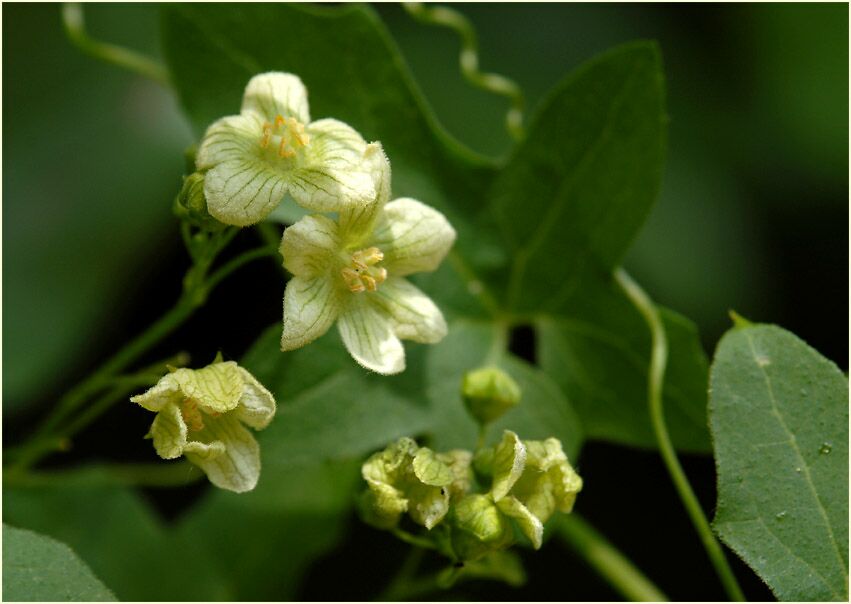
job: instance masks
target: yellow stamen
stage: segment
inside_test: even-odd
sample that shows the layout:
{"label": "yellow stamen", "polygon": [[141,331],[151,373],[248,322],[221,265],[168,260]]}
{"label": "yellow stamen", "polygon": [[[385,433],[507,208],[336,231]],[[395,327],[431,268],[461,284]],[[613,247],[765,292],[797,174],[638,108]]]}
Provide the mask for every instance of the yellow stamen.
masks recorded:
{"label": "yellow stamen", "polygon": [[291,158],[297,155],[298,150],[306,146],[309,142],[309,136],[305,131],[305,126],[296,119],[292,117],[286,118],[279,114],[275,118],[274,123],[266,122],[263,125],[263,134],[260,143],[261,148],[266,148],[270,143],[274,137],[279,137],[278,150],[278,155],[283,158]]}
{"label": "yellow stamen", "polygon": [[183,419],[190,431],[199,431],[204,429],[204,424],[201,411],[198,407],[197,401],[188,398],[183,401],[180,409]]}
{"label": "yellow stamen", "polygon": [[353,252],[350,258],[350,264],[342,269],[341,274],[349,290],[356,294],[366,291],[375,292],[379,285],[385,281],[387,277],[386,268],[374,266],[384,260],[384,255],[376,246]]}

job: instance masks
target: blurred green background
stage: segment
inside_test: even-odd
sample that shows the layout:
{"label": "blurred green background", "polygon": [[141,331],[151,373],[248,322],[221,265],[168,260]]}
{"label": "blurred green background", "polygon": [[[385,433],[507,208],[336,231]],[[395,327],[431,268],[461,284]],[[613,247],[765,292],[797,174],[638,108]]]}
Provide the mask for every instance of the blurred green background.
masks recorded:
{"label": "blurred green background", "polygon": [[[667,169],[659,202],[625,264],[657,301],[697,321],[708,353],[729,324],[730,307],[753,320],[775,322],[791,329],[846,370],[848,361],[848,6],[840,4],[630,5],[606,4],[457,4],[478,29],[481,67],[512,77],[524,88],[530,111],[567,72],[595,54],[623,41],[644,37],[659,40],[665,61],[670,121]],[[147,80],[80,54],[63,36],[57,4],[3,4],[3,403],[4,444],[18,440],[45,406],[170,305],[178,293],[185,260],[170,208],[183,171],[183,150],[194,142],[172,94]],[[503,127],[505,101],[472,88],[459,76],[458,41],[452,32],[414,22],[398,5],[381,4],[374,7],[389,28],[424,93],[447,130],[475,150],[498,157],[508,152],[511,142]],[[279,278],[250,302],[256,310],[246,323],[212,334],[208,328],[231,305],[254,272],[272,268],[252,266],[218,291],[207,308],[152,356],[167,355],[190,342],[194,358],[207,360],[220,346],[237,359],[264,327],[279,319],[283,284]],[[91,35],[159,56],[157,5],[86,5]],[[668,484],[652,452],[637,452],[613,471],[604,446],[594,444],[583,453],[584,472],[609,475],[622,491],[635,492],[644,484]],[[126,409],[115,409],[90,428],[75,455],[151,460],[149,442],[138,441],[138,449],[105,446],[108,438],[121,443]],[[345,545],[311,571],[302,597],[333,597],[322,580],[323,571],[358,551],[359,539],[373,539],[390,549],[393,542],[354,522]],[[589,517],[627,549],[641,550],[629,527],[618,528],[610,489],[584,492]],[[702,500],[712,506],[714,482],[711,459],[686,460]],[[653,493],[656,516],[673,521],[672,530],[691,535],[672,493]],[[186,505],[185,497],[167,490],[150,497],[167,518]],[[661,563],[639,552],[639,562],[653,577],[665,572]],[[616,597],[592,580],[577,597]],[[682,576],[680,582],[713,581],[710,570]],[[694,597],[692,592],[665,585],[672,597]],[[704,563],[699,550],[681,564]],[[144,426],[134,424],[126,433],[135,436]],[[206,487],[188,489],[190,499]]]}

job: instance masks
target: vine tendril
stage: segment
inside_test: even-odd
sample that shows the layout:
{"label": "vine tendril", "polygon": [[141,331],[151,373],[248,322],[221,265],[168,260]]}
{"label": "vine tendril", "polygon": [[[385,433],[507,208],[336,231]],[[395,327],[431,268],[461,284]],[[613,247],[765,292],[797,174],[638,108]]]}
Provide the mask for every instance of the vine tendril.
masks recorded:
{"label": "vine tendril", "polygon": [[511,106],[506,115],[506,129],[515,140],[522,140],[524,136],[523,122],[525,102],[523,92],[515,81],[498,74],[479,71],[478,44],[475,31],[469,20],[456,10],[440,6],[427,6],[418,2],[406,2],[401,5],[413,17],[424,24],[443,26],[454,30],[460,38],[462,46],[459,57],[461,71],[466,80],[477,87],[489,92],[509,98]]}

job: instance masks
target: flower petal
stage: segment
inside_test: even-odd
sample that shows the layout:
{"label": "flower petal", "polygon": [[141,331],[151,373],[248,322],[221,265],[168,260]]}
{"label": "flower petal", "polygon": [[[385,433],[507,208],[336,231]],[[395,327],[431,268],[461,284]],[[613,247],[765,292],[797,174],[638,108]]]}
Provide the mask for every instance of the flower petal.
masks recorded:
{"label": "flower petal", "polygon": [[497,502],[497,507],[505,514],[517,520],[521,530],[530,541],[536,550],[540,548],[542,544],[543,530],[543,523],[534,515],[519,501],[513,497],[506,497]]}
{"label": "flower petal", "polygon": [[263,133],[262,128],[262,122],[252,115],[238,115],[225,117],[216,121],[207,128],[196,155],[196,169],[201,170],[207,170],[225,162],[244,159],[250,157],[256,157],[260,148],[260,144]]}
{"label": "flower petal", "polygon": [[178,406],[172,404],[164,406],[157,414],[150,429],[148,436],[152,438],[156,452],[162,459],[172,459],[182,456],[187,442],[187,427]]}
{"label": "flower petal", "polygon": [[336,253],[341,247],[338,226],[334,221],[327,217],[319,215],[311,215],[303,218],[285,230],[279,250],[283,258],[284,268],[297,277],[310,278],[326,274],[334,261]]}
{"label": "flower petal", "polygon": [[412,273],[435,270],[446,255],[454,242],[456,235],[455,231],[444,216],[436,210],[418,201],[408,198],[401,198],[388,203],[384,209],[384,214],[370,243],[381,249],[385,255],[384,265],[390,274],[397,276],[404,276]]}
{"label": "flower petal", "polygon": [[309,139],[302,165],[293,169],[287,176],[290,187],[289,192],[299,205],[320,212],[338,211],[351,206],[362,206],[373,202],[377,195],[369,163],[365,163],[366,142],[354,129],[340,121],[332,119],[324,119],[311,123],[306,129]]}
{"label": "flower petal", "polygon": [[354,359],[362,366],[378,373],[388,375],[402,372],[405,368],[404,351],[401,342],[394,332],[391,321],[370,304],[364,295],[354,295],[339,316],[338,328],[345,346]]}
{"label": "flower petal", "polygon": [[177,381],[184,396],[198,402],[207,413],[224,413],[236,408],[243,391],[243,379],[236,362],[230,361],[214,363],[202,369],[195,370],[187,369],[179,369],[170,375]]}
{"label": "flower petal", "polygon": [[145,392],[131,397],[130,401],[138,404],[149,411],[158,412],[168,405],[174,403],[179,403],[183,399],[178,382],[174,379],[172,374],[166,374],[152,387]]}
{"label": "flower petal", "polygon": [[259,446],[250,432],[242,425],[234,414],[227,414],[213,418],[205,418],[205,429],[196,433],[202,442],[189,442],[185,448],[186,458],[202,469],[215,486],[236,492],[244,492],[252,490],[256,485],[259,478],[260,468],[260,455]]}
{"label": "flower petal", "polygon": [[238,158],[230,159],[217,165],[206,174],[204,190],[209,213],[222,223],[238,226],[246,226],[259,222],[269,214],[280,202],[288,188],[288,180],[290,176],[285,170],[277,169],[264,160],[252,154],[243,154]]}
{"label": "flower petal", "polygon": [[526,448],[515,432],[505,430],[501,441],[494,450],[493,462],[493,482],[491,492],[494,501],[498,501],[505,497],[523,473],[526,460]]}
{"label": "flower petal", "polygon": [[303,124],[308,124],[310,120],[306,88],[300,78],[292,74],[280,72],[267,72],[255,76],[251,79],[246,87],[241,108],[242,112],[251,112],[261,117],[266,121],[273,122],[278,115],[285,117],[293,117]]}
{"label": "flower petal", "polygon": [[390,278],[375,291],[370,293],[370,302],[390,319],[395,334],[400,338],[423,343],[437,343],[447,335],[447,325],[441,312],[431,299],[407,280],[400,278]]}
{"label": "flower petal", "polygon": [[435,452],[428,448],[422,447],[417,452],[412,462],[412,467],[416,478],[424,484],[430,486],[444,487],[450,485],[453,480],[453,474],[451,468],[447,464],[440,460]]}
{"label": "flower petal", "polygon": [[390,163],[380,143],[369,143],[364,154],[364,164],[371,174],[376,192],[376,197],[374,201],[365,205],[360,205],[348,207],[339,212],[339,221],[341,238],[349,248],[361,247],[366,244],[367,238],[372,234],[376,220],[380,215],[382,209],[389,200],[390,193],[391,173]]}
{"label": "flower petal", "polygon": [[284,296],[284,306],[283,331],[281,341],[281,350],[286,351],[296,349],[309,343],[325,334],[337,318],[340,312],[339,290],[327,275],[308,279],[294,277],[287,283]]}
{"label": "flower petal", "polygon": [[276,404],[273,396],[253,375],[243,368],[238,368],[243,380],[243,390],[236,413],[238,419],[247,425],[257,430],[265,429],[272,420],[276,411]]}
{"label": "flower petal", "polygon": [[449,495],[444,488],[422,484],[411,484],[407,490],[406,494],[408,498],[408,512],[414,521],[430,530],[443,519],[449,509]]}

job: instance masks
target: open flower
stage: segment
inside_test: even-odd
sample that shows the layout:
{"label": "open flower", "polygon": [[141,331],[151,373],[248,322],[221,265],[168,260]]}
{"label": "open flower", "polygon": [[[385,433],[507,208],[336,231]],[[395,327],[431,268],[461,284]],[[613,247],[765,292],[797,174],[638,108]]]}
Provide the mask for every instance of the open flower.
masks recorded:
{"label": "open flower", "polygon": [[257,430],[265,428],[272,420],[276,407],[273,395],[247,371],[231,361],[216,362],[200,370],[181,368],[167,374],[146,392],[129,399],[145,408],[157,413],[148,435],[152,439],[157,454],[164,459],[172,459],[185,455],[188,460],[202,469],[213,484],[221,488],[237,492],[251,491],[258,481],[260,470],[259,445],[243,423]]}
{"label": "open flower", "polygon": [[319,215],[307,216],[285,230],[281,246],[284,265],[294,276],[286,286],[284,301],[284,322],[281,347],[285,351],[300,347],[323,335],[336,320],[344,344],[354,359],[364,367],[382,374],[394,374],[405,370],[404,353],[400,338],[426,343],[436,343],[446,335],[447,327],[441,312],[426,295],[404,278],[409,274],[436,269],[454,242],[455,231],[441,213],[413,199],[403,198],[387,203],[390,193],[390,165],[379,144],[373,142],[365,151],[365,165],[371,170],[377,194],[373,204],[340,211],[338,220]]}
{"label": "open flower", "polygon": [[365,204],[376,196],[370,175],[360,167],[366,143],[353,128],[335,119],[310,120],[306,89],[298,76],[270,71],[253,77],[246,86],[240,114],[221,118],[208,127],[199,148],[196,159],[197,170],[206,171],[204,190],[209,213],[222,223],[243,226],[259,222],[276,207],[286,192],[298,203],[311,210],[326,212]]}

